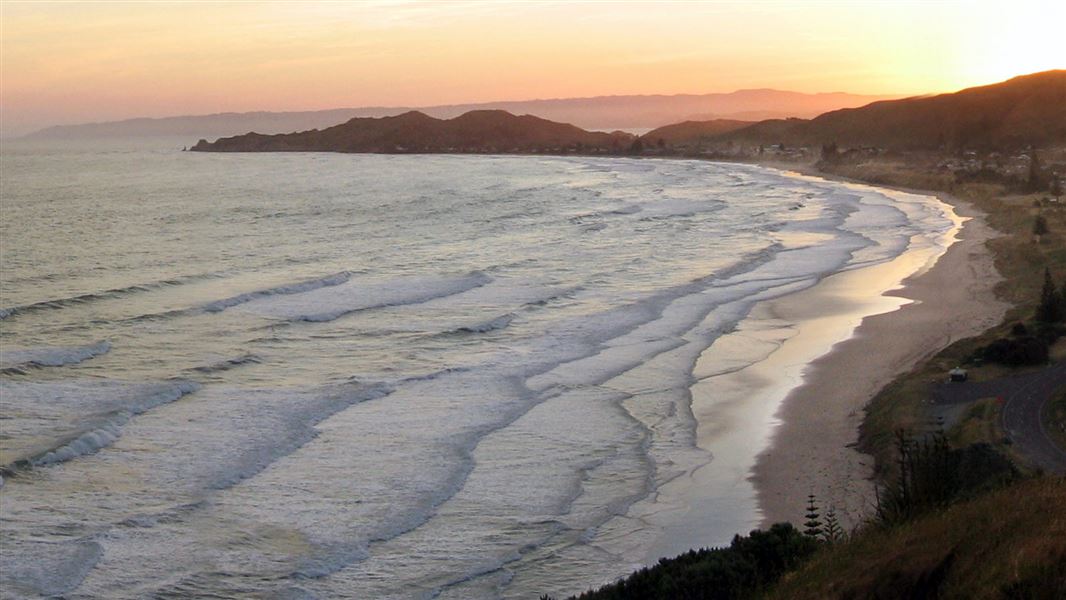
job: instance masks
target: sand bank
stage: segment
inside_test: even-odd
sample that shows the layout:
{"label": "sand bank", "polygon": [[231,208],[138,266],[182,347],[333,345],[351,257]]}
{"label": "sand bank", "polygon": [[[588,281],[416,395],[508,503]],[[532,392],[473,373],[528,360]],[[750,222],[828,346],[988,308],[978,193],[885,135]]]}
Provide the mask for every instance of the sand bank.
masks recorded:
{"label": "sand bank", "polygon": [[[993,288],[1000,279],[984,242],[996,235],[973,206],[947,195],[937,195],[965,219],[954,243],[931,266],[906,279],[901,289],[891,290],[875,302],[884,302],[884,310],[871,310],[863,296],[897,276],[892,270],[908,265],[887,265],[834,275],[811,289],[760,305],[758,318],[779,319],[798,324],[796,333],[782,345],[778,359],[765,361],[761,366],[789,371],[789,354],[807,355],[835,334],[830,329],[857,325],[853,333],[801,368],[800,382],[777,408],[769,447],[759,455],[749,477],[754,484],[763,526],[784,520],[801,523],[806,495],[814,492],[822,502],[834,504],[848,523],[867,513],[873,504],[872,458],[853,449],[866,405],[878,391],[894,379],[956,340],[975,335],[1000,322],[1008,305],[996,299]],[[798,347],[786,353],[788,346]]]}

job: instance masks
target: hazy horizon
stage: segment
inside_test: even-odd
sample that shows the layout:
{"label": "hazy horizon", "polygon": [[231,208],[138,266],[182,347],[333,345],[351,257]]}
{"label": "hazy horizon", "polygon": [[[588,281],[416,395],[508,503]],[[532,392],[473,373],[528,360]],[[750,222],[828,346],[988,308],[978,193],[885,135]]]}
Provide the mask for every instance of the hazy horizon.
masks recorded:
{"label": "hazy horizon", "polygon": [[992,2],[892,3],[496,3],[393,1],[359,3],[174,4],[110,3],[49,4],[7,1],[1,6],[3,90],[0,136],[12,137],[59,125],[222,113],[312,111],[351,107],[421,107],[605,96],[706,94],[765,88],[801,92],[905,96],[949,92],[1062,66],[1054,28],[1066,18],[1066,7],[1034,0],[1013,4],[1009,14]]}
{"label": "hazy horizon", "polygon": [[125,129],[128,135],[162,135],[145,130],[169,122],[187,122],[186,129],[193,128],[196,122],[216,124],[203,130],[204,135],[232,135],[247,132],[247,126],[260,133],[280,133],[332,126],[354,117],[380,117],[397,115],[409,111],[419,111],[437,118],[449,119],[473,110],[505,110],[514,114],[530,114],[553,121],[570,123],[589,130],[641,132],[665,125],[689,120],[726,119],[755,121],[776,118],[811,118],[830,110],[858,106],[880,100],[902,98],[902,95],[863,95],[837,91],[832,92],[806,93],[767,88],[698,94],[652,94],[508,100],[428,106],[383,106],[335,107],[306,111],[230,111],[219,113],[131,117],[126,119],[53,125],[23,133],[15,133],[3,137],[10,140],[36,137],[62,131],[82,137],[115,136],[117,131]]}

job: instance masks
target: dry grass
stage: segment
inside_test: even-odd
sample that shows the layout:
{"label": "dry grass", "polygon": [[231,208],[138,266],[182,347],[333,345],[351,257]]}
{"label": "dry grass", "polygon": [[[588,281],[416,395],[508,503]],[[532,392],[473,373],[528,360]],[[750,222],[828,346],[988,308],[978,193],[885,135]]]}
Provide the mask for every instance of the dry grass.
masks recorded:
{"label": "dry grass", "polygon": [[870,528],[849,541],[827,548],[801,569],[786,576],[770,594],[769,598],[796,599],[935,597],[969,599],[1013,597],[1052,598],[1066,588],[1066,480],[1045,478],[1027,481],[933,513],[891,529]]}

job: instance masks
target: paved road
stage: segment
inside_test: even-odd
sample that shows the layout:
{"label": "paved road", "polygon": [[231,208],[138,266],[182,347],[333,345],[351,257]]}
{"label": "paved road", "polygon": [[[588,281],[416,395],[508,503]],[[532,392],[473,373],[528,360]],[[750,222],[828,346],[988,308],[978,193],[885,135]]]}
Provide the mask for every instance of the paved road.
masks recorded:
{"label": "paved road", "polygon": [[934,403],[941,406],[963,404],[983,398],[996,397],[1003,399],[1002,426],[1015,447],[1036,466],[1048,472],[1066,474],[1066,451],[1056,445],[1047,434],[1041,417],[1048,402],[1054,393],[1066,385],[1066,360],[1038,371],[984,382],[949,383],[934,385],[933,394]]}

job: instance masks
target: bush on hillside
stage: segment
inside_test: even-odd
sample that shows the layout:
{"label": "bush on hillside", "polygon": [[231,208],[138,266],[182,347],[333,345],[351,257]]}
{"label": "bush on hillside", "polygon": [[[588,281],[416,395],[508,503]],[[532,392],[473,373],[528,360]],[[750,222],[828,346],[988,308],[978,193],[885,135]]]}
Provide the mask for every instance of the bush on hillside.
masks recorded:
{"label": "bush on hillside", "polygon": [[901,430],[896,433],[897,466],[895,476],[877,490],[875,523],[888,526],[907,521],[931,509],[945,506],[949,504],[1004,485],[1017,478],[1018,473],[1012,462],[989,444],[981,443],[958,449],[950,449],[944,431],[938,431],[919,439],[912,438]]}
{"label": "bush on hillside", "polygon": [[574,597],[578,600],[655,600],[707,600],[751,598],[765,590],[785,572],[793,569],[811,556],[821,544],[817,540],[805,535],[787,523],[774,524],[768,531],[754,530],[747,537],[735,536],[730,546],[725,548],[693,550],[671,559],[661,559],[657,565],[640,570],[617,582]]}
{"label": "bush on hillside", "polygon": [[1036,365],[1044,364],[1048,361],[1049,353],[1048,343],[1039,337],[1031,336],[1022,336],[1014,338],[1001,338],[978,350],[975,356],[986,361],[1011,366]]}

